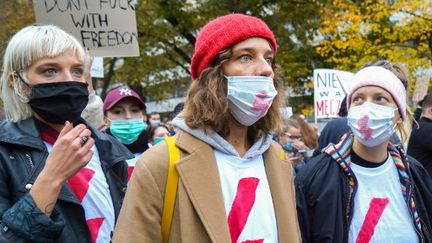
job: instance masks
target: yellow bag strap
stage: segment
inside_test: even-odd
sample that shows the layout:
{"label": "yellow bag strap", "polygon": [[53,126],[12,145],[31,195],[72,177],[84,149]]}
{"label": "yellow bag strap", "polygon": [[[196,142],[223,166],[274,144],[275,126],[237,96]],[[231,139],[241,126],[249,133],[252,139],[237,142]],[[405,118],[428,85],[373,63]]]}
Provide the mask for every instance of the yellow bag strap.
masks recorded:
{"label": "yellow bag strap", "polygon": [[281,160],[285,160],[286,158],[285,159],[285,154],[283,150],[281,150],[280,153],[280,158]]}
{"label": "yellow bag strap", "polygon": [[166,137],[165,140],[168,145],[169,159],[169,163],[166,183],[164,201],[162,216],[161,229],[162,237],[164,243],[168,242],[172,219],[176,196],[177,191],[178,179],[178,174],[175,167],[176,162],[180,159],[180,151],[175,144],[175,136],[171,137]]}

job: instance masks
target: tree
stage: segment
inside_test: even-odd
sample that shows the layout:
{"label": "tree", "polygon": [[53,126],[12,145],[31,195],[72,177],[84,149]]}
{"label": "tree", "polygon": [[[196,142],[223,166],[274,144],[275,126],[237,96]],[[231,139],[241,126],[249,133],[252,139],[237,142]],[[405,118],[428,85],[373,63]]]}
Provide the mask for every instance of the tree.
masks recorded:
{"label": "tree", "polygon": [[[0,29],[0,46],[1,50],[0,52],[2,58],[8,41],[15,32],[25,26],[34,22],[33,8],[32,7],[31,0],[25,1],[0,0],[0,9],[2,10],[2,14],[0,16],[0,23],[2,23],[2,27]],[[2,100],[0,100],[0,106],[4,106]],[[3,57],[0,61],[0,66],[2,66]],[[1,110],[0,117],[4,116],[3,115]]]}
{"label": "tree", "polygon": [[33,6],[31,0],[25,1],[1,0],[0,3],[0,8],[2,11],[0,17],[0,23],[2,23],[2,27],[0,29],[0,41],[1,50],[2,57],[8,41],[15,32],[25,26],[35,22],[33,11]]}
{"label": "tree", "polygon": [[[321,9],[322,23],[317,40],[317,52],[325,59],[327,64],[343,70],[354,71],[367,62],[378,59],[385,59],[402,64],[414,76],[420,76],[432,68],[432,0],[393,1],[385,0],[370,0],[360,1],[332,0]],[[414,88],[416,79],[412,79],[410,86],[410,92]]]}

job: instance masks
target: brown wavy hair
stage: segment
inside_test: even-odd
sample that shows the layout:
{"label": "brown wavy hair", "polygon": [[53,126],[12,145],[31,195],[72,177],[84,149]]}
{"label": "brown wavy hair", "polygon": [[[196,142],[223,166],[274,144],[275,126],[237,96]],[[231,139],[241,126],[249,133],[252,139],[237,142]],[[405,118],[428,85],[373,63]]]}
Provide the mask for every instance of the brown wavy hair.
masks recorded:
{"label": "brown wavy hair", "polygon": [[312,149],[317,147],[318,145],[318,135],[315,130],[311,127],[309,125],[299,114],[296,114],[292,116],[297,122],[299,125],[299,129],[300,131],[304,142],[307,147]]}
{"label": "brown wavy hair", "polygon": [[[222,67],[223,63],[230,59],[233,51],[229,48],[221,52],[215,62],[210,66],[203,70],[198,79],[192,82],[189,88],[186,99],[184,109],[181,115],[184,118],[186,125],[193,129],[203,129],[210,128],[223,137],[229,136],[230,130],[227,124],[233,118],[228,108],[227,89],[227,82]],[[248,137],[252,142],[264,134],[268,134],[279,131],[282,118],[280,110],[284,102],[284,94],[281,83],[276,72],[275,64],[273,63],[273,70],[275,73],[274,85],[278,93],[274,99],[272,104],[268,112],[265,116],[249,127],[248,132]]]}

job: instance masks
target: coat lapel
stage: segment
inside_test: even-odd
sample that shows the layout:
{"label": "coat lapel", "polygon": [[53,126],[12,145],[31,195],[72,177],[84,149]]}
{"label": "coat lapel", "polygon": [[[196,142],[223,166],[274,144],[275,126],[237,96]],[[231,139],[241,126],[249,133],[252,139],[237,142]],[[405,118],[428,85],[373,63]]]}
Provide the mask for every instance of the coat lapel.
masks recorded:
{"label": "coat lapel", "polygon": [[178,146],[186,151],[190,155],[187,155],[178,162],[176,166],[179,175],[180,181],[184,186],[187,193],[208,234],[213,242],[218,242],[227,243],[231,242],[224,205],[216,161],[211,147],[186,133],[179,134],[176,142]]}
{"label": "coat lapel", "polygon": [[279,155],[281,150],[276,148],[277,146],[272,145],[264,155],[265,166],[267,177],[271,191],[277,225],[279,242],[300,242],[299,235],[300,235],[297,220],[295,201],[295,195],[293,187],[293,170],[291,165],[286,161],[281,161]]}

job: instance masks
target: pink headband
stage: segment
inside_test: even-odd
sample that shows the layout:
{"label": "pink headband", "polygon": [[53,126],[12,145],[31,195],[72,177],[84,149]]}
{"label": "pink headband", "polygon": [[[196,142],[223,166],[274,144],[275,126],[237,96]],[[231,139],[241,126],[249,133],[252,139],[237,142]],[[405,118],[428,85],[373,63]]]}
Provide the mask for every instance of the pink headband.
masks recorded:
{"label": "pink headband", "polygon": [[353,85],[347,95],[347,106],[349,109],[351,102],[351,97],[354,92],[358,89],[362,87],[369,86],[376,86],[382,88],[391,94],[397,105],[403,121],[406,117],[406,92],[405,88],[399,78],[393,73],[387,69],[379,66],[370,66],[362,69],[355,74],[353,78]]}

